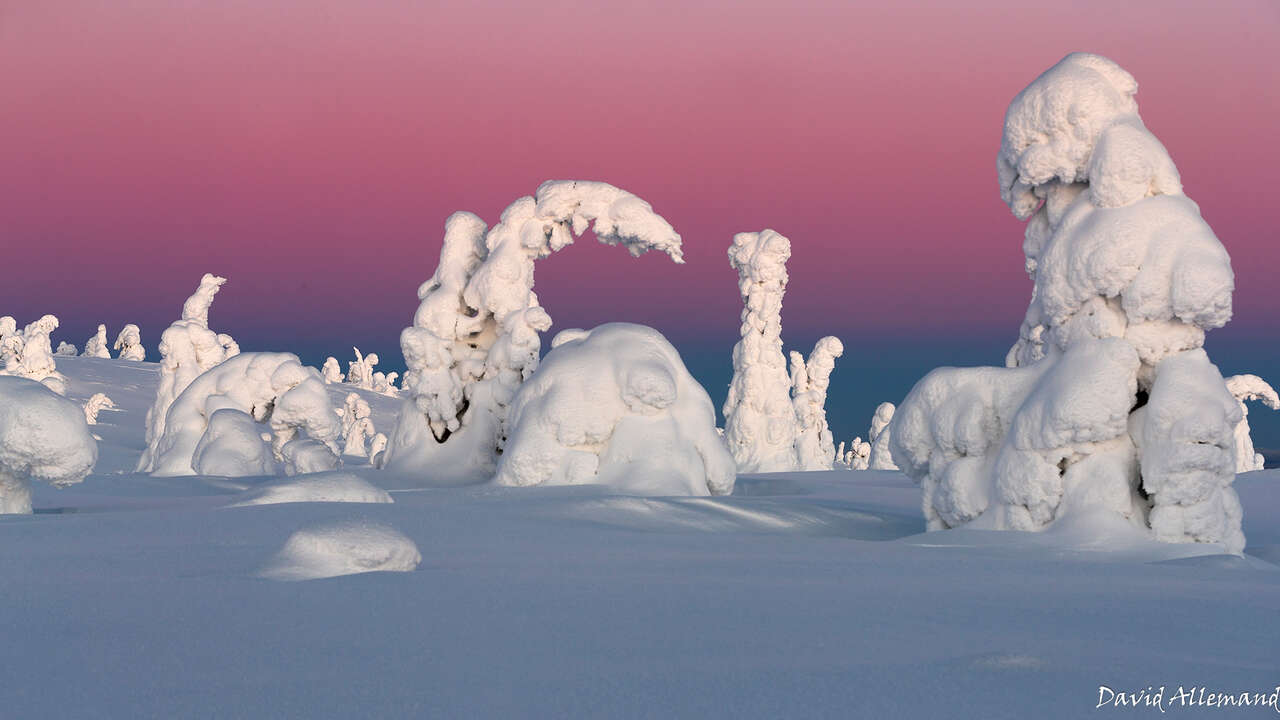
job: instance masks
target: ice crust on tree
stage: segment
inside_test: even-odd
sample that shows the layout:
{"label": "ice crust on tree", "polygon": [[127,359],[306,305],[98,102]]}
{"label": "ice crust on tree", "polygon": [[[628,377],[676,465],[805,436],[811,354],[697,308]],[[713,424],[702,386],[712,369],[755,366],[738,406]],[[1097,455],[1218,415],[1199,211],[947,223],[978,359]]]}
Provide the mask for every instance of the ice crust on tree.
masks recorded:
{"label": "ice crust on tree", "polygon": [[[273,463],[279,463],[287,475],[336,469],[339,465],[341,424],[317,371],[302,365],[296,356],[286,353],[243,353],[214,367],[193,380],[169,407],[163,435],[157,438],[152,474],[163,476],[200,474],[233,475],[274,474]],[[261,437],[266,430],[271,434],[269,446]]]}
{"label": "ice crust on tree", "polygon": [[138,472],[154,472],[157,468],[158,444],[166,429],[166,418],[171,404],[198,376],[239,352],[229,336],[217,334],[208,328],[208,312],[214,297],[227,279],[205,273],[196,292],[184,302],[182,318],[169,326],[162,334],[159,346],[160,356],[160,379],[155,400],[146,417],[146,447],[137,466]]}
{"label": "ice crust on tree", "polygon": [[60,324],[54,315],[45,315],[29,324],[19,333],[13,320],[7,316],[0,320],[0,331],[4,366],[0,368],[0,375],[20,377],[39,382],[60,395],[64,395],[66,378],[58,372],[51,344],[50,335]]}
{"label": "ice crust on tree", "polygon": [[74,357],[79,355],[79,351],[74,344],[64,341],[60,341],[54,353],[58,357]]}
{"label": "ice crust on tree", "polygon": [[119,359],[133,361],[145,361],[145,349],[142,345],[140,330],[136,324],[128,324],[123,327],[113,345]]}
{"label": "ice crust on tree", "polygon": [[1256,453],[1252,440],[1248,420],[1248,407],[1244,404],[1249,401],[1256,401],[1273,410],[1280,410],[1280,395],[1264,380],[1256,375],[1246,374],[1226,378],[1226,386],[1236,400],[1241,413],[1241,419],[1234,430],[1237,463],[1236,473],[1256,471],[1264,469],[1264,458],[1260,453]]}
{"label": "ice crust on tree", "polygon": [[30,483],[42,482],[61,487],[80,482],[93,468],[97,460],[97,444],[90,433],[83,409],[40,383],[22,377],[0,376],[0,514],[28,514],[32,512]]}
{"label": "ice crust on tree", "polygon": [[924,510],[931,530],[962,525],[1035,531],[1071,513],[1110,511],[1152,531],[1160,540],[1221,543],[1232,554],[1243,551],[1239,503],[1231,486],[1235,468],[1234,429],[1240,419],[1240,409],[1201,347],[1206,330],[1222,326],[1230,319],[1233,276],[1227,253],[1181,188],[1177,171],[1163,146],[1143,125],[1134,99],[1137,82],[1116,64],[1098,55],[1072,53],[1031,83],[1009,105],[997,164],[1002,198],[1016,217],[1028,220],[1023,247],[1034,290],[1018,339],[1003,368],[938,369],[919,382],[896,412],[890,425],[892,460],[922,485]]}
{"label": "ice crust on tree", "polygon": [[837,358],[843,354],[843,345],[840,340],[828,335],[817,342],[807,361],[797,352],[790,352],[791,370],[792,400],[797,419],[797,428],[795,446],[798,468],[805,471],[831,470],[835,456],[834,440],[826,419],[825,406],[830,379]]}
{"label": "ice crust on tree", "polygon": [[543,183],[533,197],[521,197],[504,210],[499,223],[491,228],[472,213],[458,212],[448,218],[440,260],[433,277],[418,287],[419,305],[412,324],[401,333],[401,347],[408,369],[401,382],[402,407],[381,461],[391,470],[427,474],[438,484],[478,482],[492,477],[505,439],[508,410],[517,391],[538,366],[541,343],[539,333],[551,328],[551,320],[534,293],[534,262],[569,245],[591,225],[599,242],[624,246],[634,257],[652,249],[666,253],[677,263],[683,262],[680,235],[643,200],[628,192],[602,182],[550,181]]}
{"label": "ice crust on tree", "polygon": [[791,352],[791,369],[789,374],[781,336],[781,309],[788,278],[786,263],[792,253],[789,239],[773,230],[737,233],[728,251],[730,265],[739,275],[739,291],[745,305],[741,314],[740,339],[733,349],[734,373],[723,409],[725,420],[725,438],[740,472],[769,472],[831,469],[838,458],[825,416],[825,400],[835,359],[843,354],[843,345],[837,338],[828,336],[818,341],[807,362],[798,352]]}
{"label": "ice crust on tree", "polygon": [[714,406],[706,392],[688,372],[675,348],[655,329],[627,323],[609,323],[590,330],[566,330],[558,334],[537,372],[519,388],[510,408],[508,440],[495,479],[500,484],[513,486],[603,484],[629,495],[726,495],[732,491],[736,475],[734,462],[716,431]]}
{"label": "ice crust on tree", "polygon": [[108,348],[108,343],[106,329],[105,325],[99,324],[95,335],[87,340],[84,346],[82,356],[109,359],[110,355]]}
{"label": "ice crust on tree", "polygon": [[868,437],[870,448],[867,461],[867,469],[878,470],[895,470],[899,469],[893,461],[890,446],[891,431],[889,429],[896,408],[893,403],[885,402],[877,406],[870,425]]}

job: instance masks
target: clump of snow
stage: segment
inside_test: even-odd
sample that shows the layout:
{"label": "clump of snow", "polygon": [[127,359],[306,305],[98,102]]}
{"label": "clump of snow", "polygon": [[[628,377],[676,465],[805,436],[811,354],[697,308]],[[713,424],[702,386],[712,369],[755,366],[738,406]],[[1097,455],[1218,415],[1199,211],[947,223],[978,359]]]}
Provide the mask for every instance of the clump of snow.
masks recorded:
{"label": "clump of snow", "polygon": [[322,376],[326,384],[334,384],[344,382],[344,377],[339,364],[336,358],[329,356],[324,362],[321,369]]}
{"label": "clump of snow", "polygon": [[95,335],[87,340],[84,346],[84,350],[81,356],[109,359],[110,355],[108,348],[108,343],[106,329],[105,325],[99,324]]}
{"label": "clump of snow", "polygon": [[139,326],[132,324],[126,324],[113,344],[113,348],[118,351],[118,358],[123,360],[136,361],[145,361],[145,349],[142,345]]}
{"label": "clump of snow", "polygon": [[60,341],[54,353],[55,356],[64,357],[74,357],[79,355],[79,352],[77,348],[74,344],[64,341]]}
{"label": "clump of snow", "polygon": [[20,377],[39,382],[60,395],[65,394],[65,377],[58,372],[51,344],[50,335],[60,324],[54,315],[45,315],[36,321],[27,325],[21,333],[17,332],[11,318],[6,317],[7,322],[0,329],[4,334],[0,344],[3,349],[4,365],[0,370],[0,375]]}
{"label": "clump of snow", "polygon": [[316,524],[296,531],[289,537],[281,551],[269,562],[259,575],[269,579],[291,581],[315,579],[382,571],[407,572],[416,569],[421,561],[421,555],[414,542],[398,530],[386,525],[367,522],[342,521]]}
{"label": "clump of snow", "polygon": [[497,471],[496,482],[511,486],[604,484],[625,493],[648,495],[724,495],[733,491],[735,465],[716,431],[714,408],[707,393],[688,372],[674,347],[657,331],[641,325],[609,323],[588,331],[570,329],[558,334],[537,372],[521,386],[511,405],[508,442]]}
{"label": "clump of snow", "polygon": [[214,297],[227,279],[205,273],[196,292],[184,302],[182,318],[172,324],[162,334],[159,346],[161,356],[159,384],[154,402],[146,417],[146,447],[136,469],[141,472],[151,472],[157,469],[160,438],[165,435],[167,415],[173,402],[198,376],[229,358],[229,346],[234,344],[229,337],[215,333],[208,326],[208,312]]}
{"label": "clump of snow", "polygon": [[971,523],[977,527],[1037,530],[1071,513],[1100,510],[1119,514],[1163,540],[1221,543],[1228,552],[1241,553],[1240,510],[1231,484],[1235,467],[1233,432],[1242,415],[1218,372],[1201,349],[1205,333],[1230,319],[1233,277],[1227,253],[1183,191],[1173,161],[1137,115],[1135,79],[1105,57],[1079,53],[1069,55],[1023,90],[1009,106],[997,165],[1003,198],[1017,218],[1029,219],[1023,247],[1034,288],[1018,342],[1007,356],[1008,368],[938,369],[919,382],[892,418],[889,442],[894,462],[923,486],[925,515],[932,530]]}
{"label": "clump of snow", "polygon": [[104,409],[113,409],[116,407],[114,402],[105,394],[100,392],[92,395],[83,407],[85,417],[87,424],[92,425],[97,423],[98,414]]}
{"label": "clump of snow", "polygon": [[222,347],[224,359],[236,356],[241,352],[238,344],[229,334],[219,333],[216,337],[218,344]]}
{"label": "clump of snow", "polygon": [[255,487],[241,494],[237,500],[227,507],[235,507],[290,503],[321,503],[391,504],[394,500],[386,491],[373,485],[357,475],[343,472],[328,472],[281,480]]}
{"label": "clump of snow", "polygon": [[367,401],[362,398],[355,392],[347,394],[342,412],[342,424],[343,454],[361,457],[368,455],[366,447],[366,438],[372,438],[375,434],[375,428],[371,419],[372,411]]}
{"label": "clump of snow", "polygon": [[1256,453],[1252,440],[1248,420],[1248,409],[1244,402],[1256,401],[1273,410],[1280,410],[1280,395],[1264,380],[1256,375],[1246,374],[1226,378],[1227,387],[1237,401],[1241,414],[1241,420],[1235,427],[1236,473],[1256,471],[1264,469],[1264,458],[1260,453]]}
{"label": "clump of snow", "polygon": [[[341,436],[341,424],[317,371],[303,366],[295,355],[284,353],[244,353],[227,360],[194,379],[169,408],[163,434],[156,440],[152,474],[166,476],[198,474],[265,474],[270,463],[263,459],[261,433],[269,427],[271,440],[270,452],[287,474],[333,470],[340,464],[338,440]],[[226,409],[240,415],[224,415],[215,425],[214,417]]]}
{"label": "clump of snow", "polygon": [[474,214],[459,212],[447,219],[444,243],[436,273],[417,290],[421,302],[411,326],[401,333],[401,347],[408,369],[401,384],[403,405],[383,458],[388,469],[427,474],[438,484],[476,482],[492,477],[506,432],[505,425],[513,396],[538,366],[541,343],[539,333],[550,328],[552,322],[534,293],[534,262],[570,244],[592,224],[601,243],[623,245],[633,256],[655,249],[666,253],[676,262],[683,262],[680,235],[641,198],[602,182],[547,181],[533,197],[521,197],[504,211],[500,222],[491,229]]}
{"label": "clump of snow", "polygon": [[868,436],[870,447],[868,459],[868,468],[874,470],[898,470],[897,466],[893,461],[889,443],[891,435],[889,427],[896,409],[893,403],[885,402],[877,407],[872,419]]}
{"label": "clump of snow", "polygon": [[61,487],[80,482],[93,468],[97,460],[98,448],[89,430],[81,407],[55,393],[41,383],[18,377],[0,376],[0,514],[28,514],[32,512],[30,482],[37,481]]}
{"label": "clump of snow", "polygon": [[827,422],[825,406],[831,373],[834,369],[835,359],[843,355],[843,345],[838,338],[828,336],[819,340],[806,362],[798,352],[790,352],[792,397],[797,420],[797,430],[795,443],[798,469],[812,471],[832,469],[835,456],[834,440]]}
{"label": "clump of snow", "polygon": [[728,252],[730,264],[739,274],[739,290],[744,302],[740,330],[741,338],[733,350],[734,373],[723,409],[726,422],[725,437],[740,472],[766,472],[831,469],[837,457],[825,414],[826,394],[835,359],[843,354],[843,345],[835,336],[819,339],[807,363],[799,353],[791,352],[791,370],[788,374],[781,336],[781,307],[788,279],[786,263],[792,253],[789,239],[773,230],[737,233]]}

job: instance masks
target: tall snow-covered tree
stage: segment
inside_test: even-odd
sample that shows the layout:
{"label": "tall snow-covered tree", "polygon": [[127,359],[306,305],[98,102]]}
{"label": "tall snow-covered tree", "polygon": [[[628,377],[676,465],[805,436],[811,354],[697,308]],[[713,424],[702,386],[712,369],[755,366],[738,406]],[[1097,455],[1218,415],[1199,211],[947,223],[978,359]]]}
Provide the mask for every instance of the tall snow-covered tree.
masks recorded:
{"label": "tall snow-covered tree", "polygon": [[1226,379],[1226,385],[1237,401],[1241,414],[1241,421],[1235,426],[1234,433],[1237,460],[1236,473],[1249,472],[1264,469],[1264,457],[1255,450],[1248,421],[1248,409],[1245,403],[1249,401],[1256,401],[1273,410],[1280,410],[1280,395],[1264,380],[1256,375],[1246,374],[1233,376]]}
{"label": "tall snow-covered tree", "polygon": [[1231,485],[1236,467],[1234,435],[1241,409],[1202,347],[1206,331],[1229,321],[1234,278],[1227,253],[1182,188],[1174,162],[1138,116],[1135,78],[1103,56],[1075,53],[1048,70],[1015,97],[1007,110],[997,166],[1002,198],[1017,218],[1028,220],[1023,247],[1033,286],[1031,302],[1006,368],[937,369],[919,382],[892,418],[890,444],[895,462],[922,485],[924,510],[930,529],[965,526],[1034,530],[1070,513],[1099,512],[1119,515],[1164,541],[1217,543],[1233,554],[1242,551],[1241,506]]}

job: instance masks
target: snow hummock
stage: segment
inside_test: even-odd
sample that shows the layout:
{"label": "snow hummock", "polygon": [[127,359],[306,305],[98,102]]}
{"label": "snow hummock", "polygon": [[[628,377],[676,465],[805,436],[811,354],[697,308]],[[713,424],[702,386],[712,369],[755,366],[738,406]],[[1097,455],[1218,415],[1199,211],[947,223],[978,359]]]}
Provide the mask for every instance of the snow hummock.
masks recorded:
{"label": "snow hummock", "polygon": [[399,531],[387,525],[369,522],[341,521],[315,524],[298,530],[290,536],[281,550],[259,574],[263,577],[275,580],[295,581],[326,578],[372,572],[407,572],[415,570],[421,561],[421,554],[413,541]]}
{"label": "snow hummock", "polygon": [[146,429],[147,447],[140,459],[136,470],[151,473],[157,469],[160,439],[165,435],[167,417],[171,403],[199,376],[240,351],[229,336],[214,333],[208,326],[208,312],[214,297],[227,279],[205,273],[196,292],[184,302],[182,318],[172,324],[163,333],[159,344],[161,373],[160,383],[151,409],[147,412]]}
{"label": "snow hummock", "polygon": [[227,507],[235,507],[289,503],[333,503],[388,504],[394,501],[387,492],[355,474],[340,471],[297,476],[256,486],[242,493]]}
{"label": "snow hummock", "polygon": [[1235,427],[1236,473],[1254,471],[1264,469],[1264,457],[1256,451],[1252,441],[1248,419],[1248,407],[1244,404],[1248,401],[1256,401],[1273,410],[1280,410],[1280,395],[1264,380],[1256,375],[1246,374],[1226,378],[1227,387],[1237,401],[1241,414],[1241,420]]}
{"label": "snow hummock", "polygon": [[[195,378],[169,407],[163,433],[154,444],[153,475],[170,476],[197,474],[240,475],[269,473],[270,456],[282,464],[286,474],[332,470],[339,466],[341,424],[317,371],[302,365],[296,356],[286,353],[243,353],[225,361]],[[262,433],[270,429],[270,455],[264,459]]]}
{"label": "snow hummock", "polygon": [[505,435],[509,407],[520,386],[538,368],[542,332],[551,327],[551,320],[533,292],[535,261],[568,246],[592,224],[599,242],[623,246],[635,257],[651,249],[667,253],[676,263],[683,262],[680,235],[643,200],[628,192],[602,182],[549,181],[542,184],[534,197],[521,197],[504,210],[499,223],[490,229],[473,213],[456,212],[447,220],[444,241],[436,273],[418,289],[419,306],[411,325],[401,333],[401,347],[408,369],[401,384],[402,408],[383,457],[387,469],[428,476],[434,484],[475,483],[493,476]]}
{"label": "snow hummock", "polygon": [[20,377],[0,376],[0,514],[28,514],[32,512],[31,481],[42,482],[61,487],[81,482],[97,462],[98,447],[88,428],[83,409],[74,402],[57,394],[41,383]]}
{"label": "snow hummock", "polygon": [[91,337],[86,341],[82,355],[86,357],[104,358],[110,358],[106,328],[105,324],[99,324],[95,335]]}
{"label": "snow hummock", "polygon": [[590,330],[566,330],[558,334],[537,372],[521,386],[511,404],[508,440],[497,471],[496,483],[509,486],[603,484],[621,493],[647,495],[725,495],[733,490],[736,466],[716,431],[714,407],[707,393],[688,372],[674,347],[657,330],[639,325],[612,322]]}
{"label": "snow hummock", "polygon": [[965,526],[1036,531],[1074,512],[1111,512],[1165,540],[1217,543],[1233,554],[1243,550],[1239,504],[1231,487],[1235,465],[1234,429],[1242,416],[1219,373],[1201,349],[1205,333],[1230,319],[1233,276],[1227,253],[1181,188],[1174,162],[1137,115],[1134,78],[1105,57],[1078,53],[1069,55],[1023,90],[1009,106],[997,165],[1003,198],[1017,218],[1028,219],[1023,252],[1035,287],[1018,342],[1009,353],[1006,368],[937,369],[919,382],[892,418],[889,442],[894,462],[922,485],[925,516],[931,529]]}

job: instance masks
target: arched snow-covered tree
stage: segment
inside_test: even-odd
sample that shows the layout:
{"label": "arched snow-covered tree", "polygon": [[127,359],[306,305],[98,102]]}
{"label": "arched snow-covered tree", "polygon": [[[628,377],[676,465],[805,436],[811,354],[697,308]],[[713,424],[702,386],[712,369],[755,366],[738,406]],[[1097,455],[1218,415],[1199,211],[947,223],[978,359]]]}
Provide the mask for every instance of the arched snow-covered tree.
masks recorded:
{"label": "arched snow-covered tree", "polygon": [[410,327],[401,332],[401,347],[408,369],[401,383],[403,405],[381,461],[387,469],[423,473],[439,484],[475,482],[493,477],[504,440],[507,411],[517,389],[537,368],[541,343],[539,333],[550,328],[552,322],[533,292],[535,261],[565,247],[594,223],[595,236],[604,244],[623,246],[634,256],[652,249],[667,253],[675,262],[682,262],[680,235],[643,200],[628,192],[602,182],[550,181],[541,184],[535,196],[517,199],[502,214],[500,222],[490,229],[475,214],[457,212],[446,221],[445,237],[436,273],[418,289],[420,304]]}
{"label": "arched snow-covered tree", "polygon": [[1248,409],[1245,403],[1249,401],[1256,401],[1273,410],[1280,410],[1280,395],[1264,380],[1256,375],[1247,374],[1233,376],[1226,379],[1226,385],[1238,403],[1241,414],[1241,420],[1235,427],[1234,432],[1237,462],[1236,473],[1263,470],[1265,465],[1263,456],[1255,451],[1248,419]]}
{"label": "arched snow-covered tree", "polygon": [[1233,277],[1227,253],[1182,189],[1176,168],[1162,144],[1143,126],[1135,99],[1137,81],[1115,63],[1101,56],[1079,53],[1065,57],[1016,96],[1008,108],[997,166],[1003,199],[1017,218],[1028,220],[1023,247],[1034,289],[1020,335],[1003,368],[937,369],[920,381],[893,416],[890,443],[894,461],[923,486],[923,507],[930,529],[962,526],[1035,530],[1071,513],[1100,512],[1121,515],[1162,541],[1219,543],[1232,554],[1242,552],[1241,507],[1232,486],[1236,464],[1233,432],[1241,417],[1239,407],[1202,347],[1206,331],[1230,320]]}

